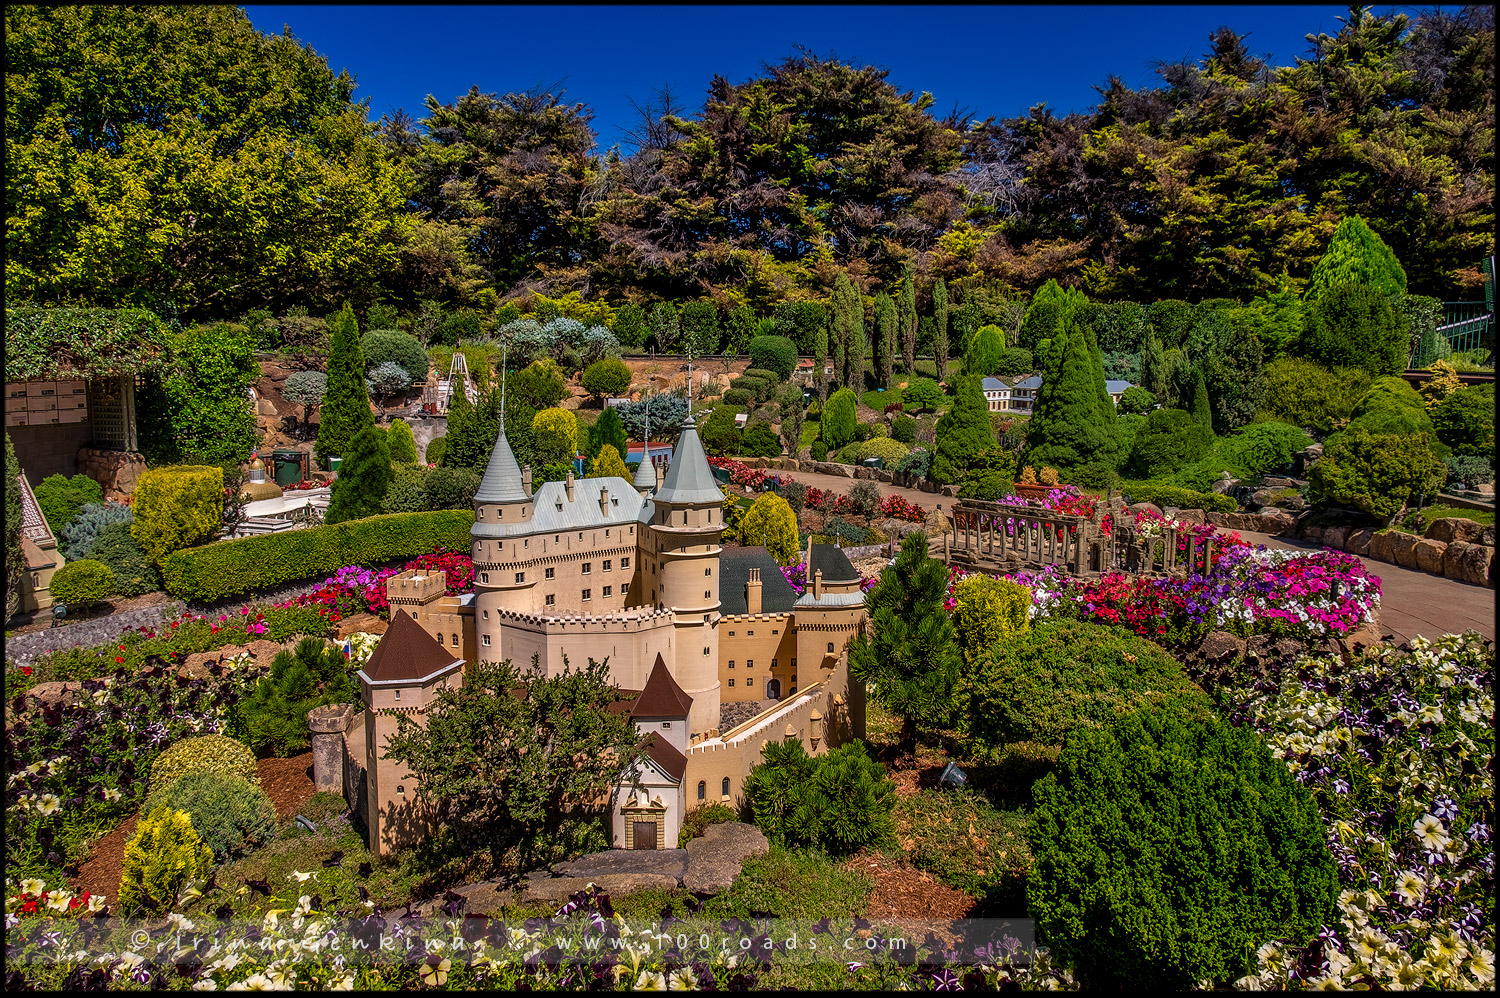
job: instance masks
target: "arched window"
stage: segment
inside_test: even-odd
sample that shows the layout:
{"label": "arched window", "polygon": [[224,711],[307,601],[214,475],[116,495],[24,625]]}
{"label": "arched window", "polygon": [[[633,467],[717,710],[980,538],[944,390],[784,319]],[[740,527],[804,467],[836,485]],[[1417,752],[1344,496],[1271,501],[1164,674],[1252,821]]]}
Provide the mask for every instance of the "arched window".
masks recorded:
{"label": "arched window", "polygon": [[730,793],[730,779],[726,777],[722,779],[721,792],[721,796],[728,797]]}
{"label": "arched window", "polygon": [[706,797],[706,781],[700,781],[697,786],[697,799],[700,801],[704,801]]}

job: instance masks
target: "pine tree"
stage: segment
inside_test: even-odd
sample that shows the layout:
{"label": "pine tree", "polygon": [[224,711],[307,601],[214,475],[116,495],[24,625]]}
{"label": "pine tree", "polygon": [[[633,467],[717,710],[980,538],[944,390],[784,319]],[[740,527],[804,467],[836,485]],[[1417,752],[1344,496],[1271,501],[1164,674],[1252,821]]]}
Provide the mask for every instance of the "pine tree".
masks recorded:
{"label": "pine tree", "polygon": [[1162,344],[1153,327],[1149,326],[1141,349],[1141,386],[1160,400],[1166,395],[1166,371]]}
{"label": "pine tree", "polygon": [[936,368],[936,377],[940,382],[946,380],[946,370],[949,353],[949,319],[948,298],[945,282],[939,277],[932,290],[934,314],[934,352]]}
{"label": "pine tree", "polygon": [[1326,252],[1313,268],[1304,291],[1304,299],[1316,300],[1338,284],[1359,283],[1370,285],[1386,296],[1405,294],[1407,286],[1406,273],[1390,248],[1359,216],[1348,216],[1342,220],[1334,233]]}
{"label": "pine tree", "polygon": [[930,473],[932,480],[941,485],[954,483],[963,476],[976,454],[995,447],[992,425],[979,377],[966,375],[958,379],[957,389],[953,405],[938,421],[936,427],[936,446]]}
{"label": "pine tree", "polygon": [[376,515],[382,511],[381,505],[394,477],[389,451],[383,436],[372,426],[365,426],[354,436],[344,454],[339,473],[334,483],[330,502],[324,521],[331,524]]}
{"label": "pine tree", "polygon": [[403,420],[398,418],[392,421],[387,437],[387,442],[392,462],[398,464],[412,464],[417,462],[417,453],[414,437],[408,424]]}
{"label": "pine tree", "polygon": [[869,628],[852,642],[849,655],[851,676],[873,688],[876,701],[903,718],[899,744],[902,756],[910,760],[915,751],[918,720],[937,726],[946,723],[952,713],[961,657],[950,615],[944,610],[949,574],[942,562],[928,555],[926,533],[919,531],[905,536],[895,565],[883,569],[878,586],[868,595]]}
{"label": "pine tree", "polygon": [[1100,411],[1099,396],[1102,389],[1102,361],[1094,357],[1086,332],[1076,324],[1054,339],[1049,350],[1049,363],[1038,397],[1034,415],[1027,426],[1027,449],[1020,463],[1038,468],[1048,466],[1060,469],[1071,469],[1094,462],[1116,463],[1118,456],[1119,438],[1112,421],[1106,421]]}
{"label": "pine tree", "polygon": [[614,407],[607,407],[602,413],[591,429],[589,437],[589,455],[596,458],[604,446],[613,446],[618,454],[622,456],[628,453],[628,440],[624,424]]}
{"label": "pine tree", "polygon": [[913,268],[911,264],[906,264],[896,303],[897,311],[897,331],[901,344],[905,369],[910,376],[915,374],[915,359],[917,324]]}
{"label": "pine tree", "polygon": [[895,305],[891,297],[883,292],[875,296],[873,310],[874,340],[876,359],[876,367],[879,373],[880,385],[889,391],[893,386],[896,345],[896,314]]}
{"label": "pine tree", "polygon": [[618,450],[611,444],[605,444],[601,449],[591,465],[588,477],[596,478],[609,477],[619,477],[628,481],[632,480],[632,473],[624,462]]}
{"label": "pine tree", "polygon": [[1195,423],[1207,429],[1212,430],[1212,419],[1206,383],[1201,370],[1197,372],[1193,391],[1191,412]]}
{"label": "pine tree", "polygon": [[360,430],[375,424],[365,383],[365,367],[360,341],[358,323],[351,307],[347,303],[330,321],[331,341],[327,388],[323,401],[315,450],[318,460],[326,465],[330,457],[340,456]]}

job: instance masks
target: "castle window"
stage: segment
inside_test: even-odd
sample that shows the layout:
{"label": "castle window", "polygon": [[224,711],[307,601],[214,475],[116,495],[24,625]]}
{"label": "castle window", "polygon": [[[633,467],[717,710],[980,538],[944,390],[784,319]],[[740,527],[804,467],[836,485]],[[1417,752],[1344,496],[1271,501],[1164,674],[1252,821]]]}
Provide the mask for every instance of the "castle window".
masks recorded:
{"label": "castle window", "polygon": [[728,668],[733,669],[735,668],[735,660],[728,660]]}
{"label": "castle window", "polygon": [[515,583],[519,584],[524,583],[525,579],[525,572],[516,572],[515,575]]}
{"label": "castle window", "polygon": [[706,799],[706,781],[699,781],[697,788],[697,798],[700,802]]}
{"label": "castle window", "polygon": [[834,652],[834,642],[827,642],[827,652],[831,653]]}
{"label": "castle window", "polygon": [[705,576],[710,577],[712,573],[711,568],[705,568]]}
{"label": "castle window", "polygon": [[710,647],[705,647],[703,650],[704,655],[706,656],[711,654],[711,650]]}
{"label": "castle window", "polygon": [[747,660],[747,668],[753,668],[753,660]]}
{"label": "castle window", "polygon": [[491,644],[491,636],[487,634],[482,636],[482,642],[484,646],[489,647]]}
{"label": "castle window", "polygon": [[630,588],[630,583],[626,583],[621,585],[621,591],[622,595],[628,595]]}
{"label": "castle window", "polygon": [[545,598],[545,606],[551,607],[555,605],[555,595],[551,594],[547,594]]}
{"label": "castle window", "polygon": [[795,695],[797,691],[797,687],[793,684],[790,688],[789,695]]}
{"label": "castle window", "polygon": [[753,630],[749,630],[748,632],[747,630],[747,636],[751,636],[755,635]]}
{"label": "castle window", "polygon": [[605,534],[607,538],[610,537],[610,528],[606,528],[606,530]]}
{"label": "castle window", "polygon": [[555,507],[557,511],[561,511],[564,505],[560,502],[555,503]]}
{"label": "castle window", "polygon": [[478,515],[479,519],[484,519],[484,510],[481,506],[478,511]]}
{"label": "castle window", "polygon": [[771,667],[773,670],[777,668],[777,659],[773,657],[771,661]]}
{"label": "castle window", "polygon": [[404,786],[398,784],[397,790],[397,794],[404,797]]}
{"label": "castle window", "polygon": [[459,647],[459,636],[456,632],[451,635],[451,643],[453,647]]}
{"label": "castle window", "polygon": [[622,557],[621,560],[621,569],[628,569],[630,566],[630,561],[629,557]]}
{"label": "castle window", "polygon": [[591,574],[591,562],[583,562],[582,565],[582,574],[587,575]]}
{"label": "castle window", "polygon": [[671,729],[671,721],[662,721],[662,729]]}
{"label": "castle window", "polygon": [[779,629],[773,629],[772,633],[775,635],[779,634]]}
{"label": "castle window", "polygon": [[551,580],[555,578],[555,568],[549,567],[545,569],[544,577],[548,580]]}
{"label": "castle window", "polygon": [[728,686],[731,688],[735,686],[735,679],[731,677],[728,681]]}
{"label": "castle window", "polygon": [[591,601],[591,590],[587,588],[582,590],[582,601]]}
{"label": "castle window", "polygon": [[705,599],[710,599],[711,597],[710,591],[705,591]]}
{"label": "castle window", "polygon": [[395,701],[399,702],[401,697],[400,696],[400,690],[396,688],[395,693]]}
{"label": "castle window", "polygon": [[688,525],[688,511],[684,510],[684,525]]}
{"label": "castle window", "polygon": [[603,597],[607,598],[612,595],[612,586],[605,586],[602,593]]}
{"label": "castle window", "polygon": [[730,636],[735,636],[736,632],[734,630],[730,630],[729,633]]}
{"label": "castle window", "polygon": [[748,688],[754,685],[754,676],[747,676],[745,684]]}
{"label": "castle window", "polygon": [[602,563],[602,571],[607,572],[611,571],[611,560],[605,559]]}
{"label": "castle window", "polygon": [[481,573],[481,579],[483,583],[488,584],[489,580],[488,573]]}
{"label": "castle window", "polygon": [[[795,672],[797,665],[797,661],[795,657],[790,659],[790,668]],[[793,679],[795,680],[795,675],[793,675]]]}
{"label": "castle window", "polygon": [[730,779],[726,777],[722,779],[721,788],[721,796],[728,798],[730,791]]}
{"label": "castle window", "polygon": [[488,620],[489,616],[488,610],[483,610],[483,619]]}

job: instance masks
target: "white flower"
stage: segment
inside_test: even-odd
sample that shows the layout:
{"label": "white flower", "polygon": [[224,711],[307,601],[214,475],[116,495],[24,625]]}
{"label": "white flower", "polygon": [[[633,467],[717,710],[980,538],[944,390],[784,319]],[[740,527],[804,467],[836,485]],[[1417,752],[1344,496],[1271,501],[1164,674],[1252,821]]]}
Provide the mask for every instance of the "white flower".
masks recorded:
{"label": "white flower", "polygon": [[38,811],[45,816],[53,814],[61,808],[61,801],[56,795],[48,793],[41,796],[38,801],[36,806]]}
{"label": "white flower", "polygon": [[1443,824],[1435,815],[1428,813],[1414,823],[1414,832],[1424,847],[1431,851],[1441,850],[1448,842]]}
{"label": "white flower", "polygon": [[273,982],[263,974],[254,974],[235,985],[231,985],[225,990],[274,990]]}
{"label": "white flower", "polygon": [[97,894],[91,894],[88,903],[88,912],[95,913],[103,909],[107,902],[106,896]]}
{"label": "white flower", "polygon": [[192,930],[196,925],[179,912],[173,912],[167,916],[168,923],[174,926],[177,931],[182,932],[187,932]]}
{"label": "white flower", "polygon": [[1393,983],[1398,989],[1411,990],[1420,987],[1424,980],[1426,967],[1425,963],[1412,961],[1408,953],[1403,952],[1397,957],[1392,973],[1394,979]]}
{"label": "white flower", "polygon": [[696,990],[698,981],[690,968],[682,968],[673,972],[669,978],[668,990]]}
{"label": "white flower", "polygon": [[41,773],[44,767],[43,762],[36,762],[24,768],[23,772],[29,775],[37,775]]}
{"label": "white flower", "polygon": [[52,894],[48,899],[46,903],[48,908],[60,912],[67,912],[71,895],[60,891]]}
{"label": "white flower", "polygon": [[633,990],[667,990],[665,977],[660,972],[642,971],[636,981]]}
{"label": "white flower", "polygon": [[23,893],[38,896],[46,890],[45,882],[37,878],[29,878],[20,882],[20,888]]}
{"label": "white flower", "polygon": [[305,882],[309,879],[314,877],[315,873],[302,873],[304,872],[294,870],[289,876],[289,879],[295,879],[300,883]]}
{"label": "white flower", "polygon": [[1425,882],[1416,872],[1407,870],[1398,876],[1395,886],[1396,891],[1408,905],[1415,904],[1425,893]]}
{"label": "white flower", "polygon": [[212,991],[217,990],[217,984],[212,978],[204,977],[194,983],[193,990],[204,991]]}
{"label": "white flower", "polygon": [[122,798],[122,794],[118,789],[110,788],[102,788],[102,797],[107,801],[118,801]]}
{"label": "white flower", "polygon": [[349,991],[353,989],[355,978],[352,973],[342,978],[331,982],[327,985],[327,990],[334,991]]}
{"label": "white flower", "polygon": [[1481,985],[1493,985],[1495,975],[1494,956],[1492,951],[1482,948],[1476,948],[1470,955],[1467,968]]}
{"label": "white flower", "polygon": [[451,960],[444,958],[434,964],[429,961],[422,963],[420,974],[423,983],[432,987],[440,987],[445,984],[451,968]]}

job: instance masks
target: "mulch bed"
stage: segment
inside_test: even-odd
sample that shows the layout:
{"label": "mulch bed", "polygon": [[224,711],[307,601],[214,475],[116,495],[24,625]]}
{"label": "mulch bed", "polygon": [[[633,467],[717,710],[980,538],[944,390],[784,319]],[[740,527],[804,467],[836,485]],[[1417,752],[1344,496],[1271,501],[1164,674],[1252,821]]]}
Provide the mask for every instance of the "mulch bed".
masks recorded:
{"label": "mulch bed", "polygon": [[847,864],[848,869],[866,874],[874,879],[875,887],[869,901],[869,918],[885,920],[899,919],[942,920],[963,918],[973,907],[976,899],[963,892],[945,885],[931,875],[881,855],[864,853],[854,857]]}
{"label": "mulch bed", "polygon": [[[274,804],[280,821],[285,822],[297,814],[314,793],[312,777],[312,753],[308,751],[292,758],[258,760],[257,771],[263,788]],[[135,833],[139,815],[133,815],[96,843],[88,860],[82,864],[78,876],[72,879],[75,889],[105,896],[113,902],[119,888],[126,844]]]}

